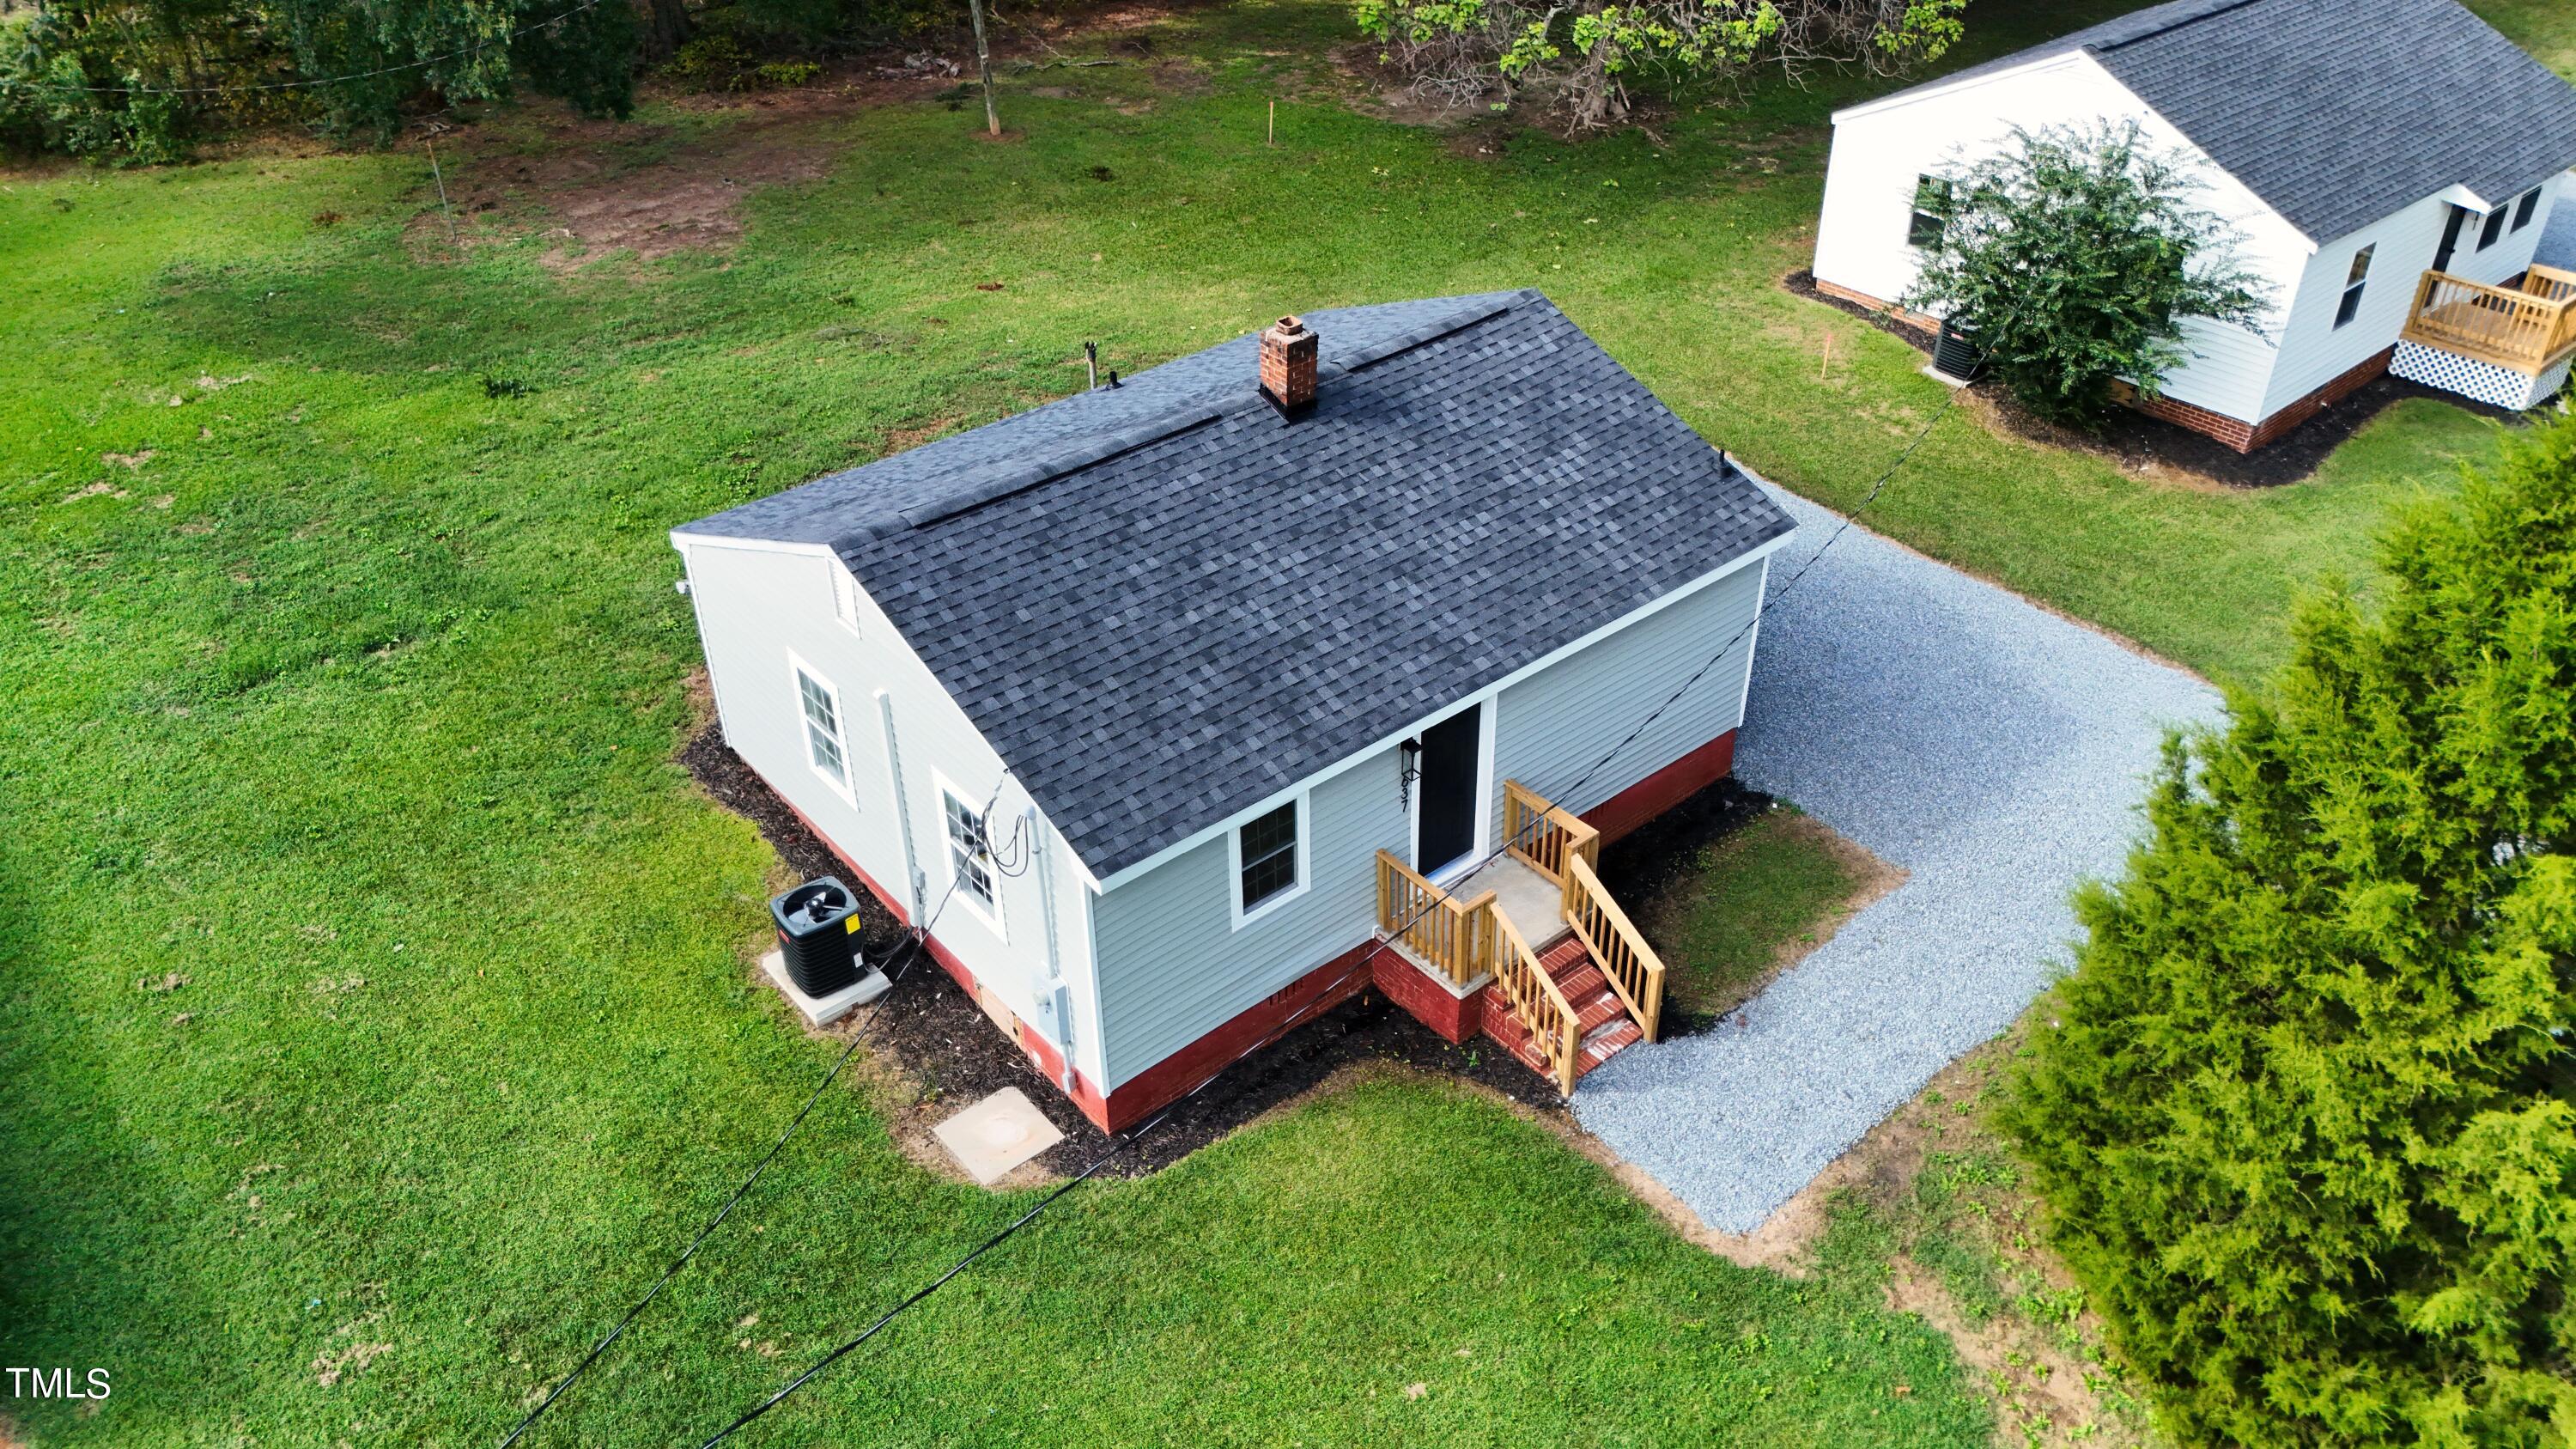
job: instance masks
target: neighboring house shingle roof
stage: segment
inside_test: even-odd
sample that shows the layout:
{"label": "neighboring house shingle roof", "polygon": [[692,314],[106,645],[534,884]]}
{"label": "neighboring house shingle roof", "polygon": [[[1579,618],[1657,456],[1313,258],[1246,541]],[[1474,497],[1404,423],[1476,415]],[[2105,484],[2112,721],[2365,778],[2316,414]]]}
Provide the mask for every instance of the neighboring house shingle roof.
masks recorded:
{"label": "neighboring house shingle roof", "polygon": [[678,532],[830,544],[1098,876],[1134,863],[1791,531],[1789,517],[1541,295],[1528,291],[1309,313],[1322,344],[1319,397],[1312,414],[1287,422],[1255,393],[1255,339],[1248,335],[1083,394],[720,514]]}
{"label": "neighboring house shingle roof", "polygon": [[2173,0],[1941,78],[1940,86],[2070,52],[2085,51],[2296,228],[2318,243],[2329,242],[2460,183],[2493,206],[2576,163],[2576,89],[2453,0]]}

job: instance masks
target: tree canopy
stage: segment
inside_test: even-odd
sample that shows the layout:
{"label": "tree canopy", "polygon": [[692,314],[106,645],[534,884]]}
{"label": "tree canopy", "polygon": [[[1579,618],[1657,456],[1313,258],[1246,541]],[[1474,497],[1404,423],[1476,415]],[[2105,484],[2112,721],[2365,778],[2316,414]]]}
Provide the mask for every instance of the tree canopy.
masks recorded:
{"label": "tree canopy", "polygon": [[2084,892],[2078,969],[2035,1036],[2007,1116],[2050,1206],[2054,1237],[2183,1442],[2194,1444],[2563,1446],[2576,1442],[2576,1315],[2567,1296],[2576,1252],[2576,1093],[2568,1036],[2576,994],[2576,533],[2576,420],[2506,440],[2499,467],[2468,479],[2456,502],[2419,505],[2382,537],[2373,609],[2339,586],[2297,613],[2294,659],[2266,692],[2237,698],[2229,728],[2172,742],[2146,807],[2150,834],[2119,884]]}
{"label": "tree canopy", "polygon": [[1501,86],[1535,92],[1558,106],[1578,129],[1611,124],[1629,115],[1632,89],[1642,84],[1674,85],[1734,74],[1756,64],[1858,63],[1882,70],[1936,57],[1960,37],[1965,0],[1642,0],[1633,3],[1538,4],[1535,0],[1357,0],[1356,17],[1362,31],[1382,44],[1387,60],[1412,76],[1417,86],[1457,103]]}

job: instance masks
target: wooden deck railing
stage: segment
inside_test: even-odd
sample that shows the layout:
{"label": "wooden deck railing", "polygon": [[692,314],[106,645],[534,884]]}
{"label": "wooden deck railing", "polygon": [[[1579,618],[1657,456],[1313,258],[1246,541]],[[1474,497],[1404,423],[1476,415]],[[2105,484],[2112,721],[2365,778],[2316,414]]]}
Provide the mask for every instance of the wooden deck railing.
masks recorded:
{"label": "wooden deck railing", "polygon": [[1510,854],[1561,887],[1566,882],[1565,862],[1576,857],[1597,864],[1601,844],[1598,830],[1519,783],[1507,779],[1505,789],[1504,839]]}
{"label": "wooden deck railing", "polygon": [[1496,927],[1495,981],[1518,1020],[1528,1032],[1561,1093],[1570,1096],[1574,1090],[1581,1049],[1581,1034],[1577,1015],[1560,988],[1541,965],[1531,948],[1500,912],[1488,912]]}
{"label": "wooden deck railing", "polygon": [[2535,266],[2520,289],[2481,284],[2443,272],[2428,271],[2421,277],[2413,308],[2402,334],[2406,339],[2521,372],[2536,374],[2576,345],[2576,275]]}
{"label": "wooden deck railing", "polygon": [[1496,892],[1489,890],[1471,901],[1459,901],[1382,849],[1377,852],[1379,928],[1463,989],[1495,967],[1495,932],[1502,916],[1494,907]]}
{"label": "wooden deck railing", "polygon": [[1665,974],[1664,964],[1602,885],[1591,864],[1579,856],[1570,859],[1564,897],[1566,918],[1641,1028],[1646,1042],[1657,1041]]}
{"label": "wooden deck railing", "polygon": [[2534,263],[2528,270],[2522,284],[2522,291],[2553,301],[2566,301],[2576,297],[2576,272]]}

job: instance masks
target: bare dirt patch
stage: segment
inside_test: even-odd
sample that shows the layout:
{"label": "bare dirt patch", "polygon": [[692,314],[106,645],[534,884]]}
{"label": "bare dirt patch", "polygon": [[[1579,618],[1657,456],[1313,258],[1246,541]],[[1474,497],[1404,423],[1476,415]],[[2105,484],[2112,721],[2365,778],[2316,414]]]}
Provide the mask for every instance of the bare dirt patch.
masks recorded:
{"label": "bare dirt patch", "polygon": [[549,267],[564,270],[603,253],[625,251],[643,259],[732,246],[743,233],[742,202],[758,188],[817,180],[827,172],[835,145],[806,106],[762,108],[698,139],[672,145],[673,128],[584,120],[559,111],[544,121],[534,139],[470,131],[441,149],[448,196],[444,208],[433,194],[406,230],[415,255],[427,259],[449,252],[451,219],[455,246],[470,247],[537,234],[555,242],[543,258]]}

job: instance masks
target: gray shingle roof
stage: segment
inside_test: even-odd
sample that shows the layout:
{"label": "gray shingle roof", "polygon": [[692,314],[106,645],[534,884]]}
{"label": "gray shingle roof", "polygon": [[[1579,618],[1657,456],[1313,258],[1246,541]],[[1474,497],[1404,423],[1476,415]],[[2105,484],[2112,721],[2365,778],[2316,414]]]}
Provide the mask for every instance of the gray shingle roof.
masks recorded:
{"label": "gray shingle roof", "polygon": [[1311,415],[1287,422],[1255,394],[1255,341],[1249,335],[1092,391],[687,525],[682,531],[832,545],[1096,875],[1112,874],[1788,532],[1790,518],[1541,295],[1529,291],[1308,313],[1323,342],[1319,401]]}
{"label": "gray shingle roof", "polygon": [[2576,89],[2453,0],[2172,0],[1945,77],[1939,85],[2078,50],[2086,52],[2299,230],[2318,243],[2329,242],[2458,183],[2498,205],[2576,162]]}

